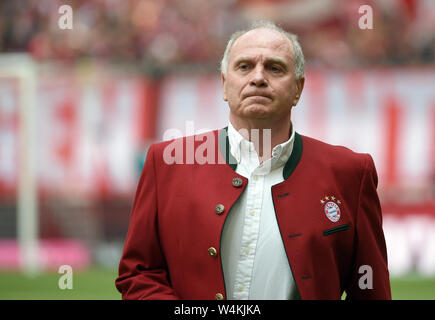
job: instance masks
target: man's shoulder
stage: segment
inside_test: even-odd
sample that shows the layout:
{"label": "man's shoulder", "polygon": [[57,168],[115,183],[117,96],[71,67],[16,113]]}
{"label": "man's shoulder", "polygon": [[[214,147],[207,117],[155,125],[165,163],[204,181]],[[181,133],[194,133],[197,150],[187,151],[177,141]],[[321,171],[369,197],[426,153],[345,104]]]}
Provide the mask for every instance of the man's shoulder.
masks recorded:
{"label": "man's shoulder", "polygon": [[218,134],[221,129],[212,130],[195,134],[193,135],[177,137],[172,138],[161,141],[156,142],[151,144],[150,148],[151,147],[156,150],[164,150],[167,146],[180,144],[185,146],[187,142],[194,142],[195,147],[196,146],[207,141],[211,139],[217,139]]}
{"label": "man's shoulder", "polygon": [[356,152],[345,146],[339,145],[335,145],[324,142],[304,135],[300,135],[302,139],[303,145],[303,153],[313,159],[324,162],[330,162],[338,164],[353,164],[358,163],[360,164],[368,160],[372,161],[369,153],[364,153]]}
{"label": "man's shoulder", "polygon": [[219,163],[218,146],[218,134],[220,130],[213,130],[188,136],[178,137],[163,141],[151,144],[148,150],[148,154],[153,158],[156,164],[164,164],[169,165],[174,164],[203,164],[208,163],[210,164]]}

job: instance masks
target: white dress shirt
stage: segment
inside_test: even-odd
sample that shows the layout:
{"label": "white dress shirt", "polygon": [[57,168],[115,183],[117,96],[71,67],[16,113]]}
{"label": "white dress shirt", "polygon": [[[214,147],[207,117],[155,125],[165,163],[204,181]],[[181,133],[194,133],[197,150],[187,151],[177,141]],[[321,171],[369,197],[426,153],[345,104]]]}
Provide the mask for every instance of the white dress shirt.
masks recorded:
{"label": "white dress shirt", "polygon": [[229,123],[228,132],[231,153],[237,161],[236,172],[249,180],[245,190],[239,199],[233,206],[228,214],[223,228],[221,252],[227,299],[286,300],[296,298],[297,290],[289,264],[277,222],[272,198],[271,187],[283,181],[283,168],[292,153],[295,133],[293,126],[290,139],[283,143],[274,147],[272,151],[272,157],[261,165],[253,143],[247,140]]}

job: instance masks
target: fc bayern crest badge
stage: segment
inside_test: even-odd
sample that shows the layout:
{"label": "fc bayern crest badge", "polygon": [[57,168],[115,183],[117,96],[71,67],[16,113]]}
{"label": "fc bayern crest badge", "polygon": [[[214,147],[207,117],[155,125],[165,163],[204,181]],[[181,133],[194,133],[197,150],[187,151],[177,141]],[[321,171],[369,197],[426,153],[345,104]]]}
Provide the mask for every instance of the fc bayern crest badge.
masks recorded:
{"label": "fc bayern crest badge", "polygon": [[341,211],[339,205],[340,204],[342,203],[338,199],[336,203],[335,200],[337,199],[333,196],[331,197],[326,197],[320,201],[322,202],[320,203],[324,204],[324,212],[326,216],[330,221],[335,222],[339,221],[341,215]]}

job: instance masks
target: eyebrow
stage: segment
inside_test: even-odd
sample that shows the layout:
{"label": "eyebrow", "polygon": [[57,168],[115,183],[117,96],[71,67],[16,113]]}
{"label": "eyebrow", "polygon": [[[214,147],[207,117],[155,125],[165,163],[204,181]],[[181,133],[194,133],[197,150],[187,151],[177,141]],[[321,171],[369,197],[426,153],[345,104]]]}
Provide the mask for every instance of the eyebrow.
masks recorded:
{"label": "eyebrow", "polygon": [[[265,63],[268,64],[272,63],[276,63],[280,65],[286,69],[286,71],[289,67],[288,64],[285,59],[278,57],[269,57],[265,59]],[[254,58],[246,56],[241,56],[235,60],[234,65],[236,65],[243,62],[250,62],[255,59]]]}

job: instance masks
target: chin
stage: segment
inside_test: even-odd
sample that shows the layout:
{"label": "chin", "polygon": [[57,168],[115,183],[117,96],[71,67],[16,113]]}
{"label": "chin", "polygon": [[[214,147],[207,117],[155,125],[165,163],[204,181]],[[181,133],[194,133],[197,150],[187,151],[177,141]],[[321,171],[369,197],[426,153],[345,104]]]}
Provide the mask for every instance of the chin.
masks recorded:
{"label": "chin", "polygon": [[270,113],[270,108],[267,107],[263,105],[251,105],[244,110],[244,115],[249,118],[253,118],[260,119],[267,118]]}

